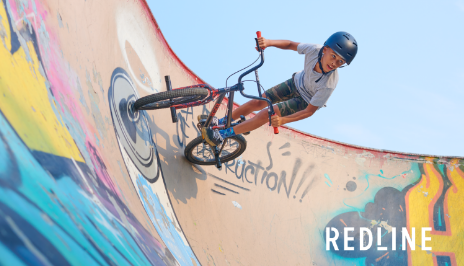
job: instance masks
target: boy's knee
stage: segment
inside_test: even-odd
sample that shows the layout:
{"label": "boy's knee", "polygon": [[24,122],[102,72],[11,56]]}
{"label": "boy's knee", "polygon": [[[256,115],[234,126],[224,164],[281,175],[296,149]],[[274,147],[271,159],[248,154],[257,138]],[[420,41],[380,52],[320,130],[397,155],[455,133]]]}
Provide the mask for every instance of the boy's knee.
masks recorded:
{"label": "boy's knee", "polygon": [[252,101],[254,106],[258,107],[267,106],[267,105],[266,101],[254,99]]}
{"label": "boy's knee", "polygon": [[279,108],[278,105],[275,105],[273,106],[275,114],[281,117],[282,116]]}

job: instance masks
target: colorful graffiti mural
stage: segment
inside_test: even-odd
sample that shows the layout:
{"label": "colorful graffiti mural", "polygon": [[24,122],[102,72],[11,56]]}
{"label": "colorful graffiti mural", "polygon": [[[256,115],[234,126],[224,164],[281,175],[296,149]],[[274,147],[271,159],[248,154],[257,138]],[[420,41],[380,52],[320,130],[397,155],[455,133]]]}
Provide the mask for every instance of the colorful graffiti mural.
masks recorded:
{"label": "colorful graffiti mural", "polygon": [[[199,135],[195,120],[197,114],[208,114],[212,105],[178,110],[179,123],[173,125],[168,110],[135,111],[130,107],[137,97],[164,90],[163,75],[170,75],[175,88],[204,82],[182,63],[167,44],[145,1],[106,0],[61,2],[57,0],[0,0],[0,265],[367,265],[424,265],[453,266],[464,265],[463,240],[464,225],[461,221],[464,198],[464,159],[396,153],[353,146],[324,139],[283,127],[279,136],[273,136],[272,129],[265,126],[247,136],[248,149],[241,157],[225,164],[222,170],[190,164],[181,156],[188,141]],[[326,250],[326,228],[338,230],[340,237],[334,242],[340,247],[344,247],[347,227],[352,228],[352,250]],[[359,233],[361,228],[372,229],[372,246],[365,250],[360,248],[366,238]],[[404,245],[401,228],[416,232],[411,240],[415,248]],[[431,250],[423,250],[421,228],[432,228],[424,234],[431,239],[426,244]],[[379,249],[378,240],[385,249]]]}
{"label": "colorful graffiti mural", "polygon": [[[132,213],[118,185],[113,181],[101,152],[103,144],[100,140],[110,134],[108,122],[101,114],[99,104],[105,90],[95,91],[87,69],[86,80],[90,105],[85,98],[80,79],[63,57],[56,33],[49,30],[45,21],[51,17],[50,10],[39,1],[4,1],[0,2],[0,31],[3,44],[0,48],[0,92],[2,96],[0,121],[1,129],[0,215],[2,232],[0,238],[0,264],[13,265],[175,265],[199,264],[191,252],[186,255],[189,263],[184,263],[185,258],[177,254],[178,246],[169,245],[174,254],[145,228]],[[101,75],[94,70],[94,81],[101,87]],[[92,117],[95,123],[88,123],[84,111]],[[151,153],[151,160],[157,165],[156,153]],[[58,13],[61,27],[63,22]]]}

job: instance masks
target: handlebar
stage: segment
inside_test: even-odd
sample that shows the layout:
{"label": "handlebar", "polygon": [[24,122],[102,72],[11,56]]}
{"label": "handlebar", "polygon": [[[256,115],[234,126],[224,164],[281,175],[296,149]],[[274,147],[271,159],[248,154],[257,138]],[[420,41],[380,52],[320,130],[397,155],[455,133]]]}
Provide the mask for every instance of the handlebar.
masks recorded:
{"label": "handlebar", "polygon": [[[272,116],[276,115],[273,108],[272,103],[269,99],[245,94],[243,91],[244,89],[241,81],[243,77],[256,70],[261,67],[264,63],[264,49],[260,49],[258,41],[256,37],[256,43],[258,50],[260,54],[261,60],[260,64],[252,68],[241,74],[238,80],[238,85],[241,87],[240,92],[244,97],[254,99],[267,101],[268,105],[269,127],[271,124],[271,116]],[[278,127],[274,127],[274,134],[279,134],[279,132]],[[258,31],[256,33],[258,38],[260,38],[261,37],[261,33],[262,32]]]}
{"label": "handlebar", "polygon": [[[260,48],[259,44],[258,39],[256,39],[257,47],[259,52],[262,49],[263,52],[265,49],[266,48]],[[279,130],[278,127],[274,127],[274,134],[279,134]],[[262,32],[258,31],[255,33],[257,34],[257,38],[260,38],[261,37],[261,33]],[[273,113],[271,116],[275,116],[276,115],[272,109],[272,113]],[[273,108],[270,104],[269,108]],[[269,112],[270,113],[271,115],[271,112]]]}
{"label": "handlebar", "polygon": [[[279,134],[279,130],[278,127],[274,127],[274,134]],[[276,116],[275,112],[272,116]]]}
{"label": "handlebar", "polygon": [[[258,41],[256,38],[256,40],[258,51],[260,51],[260,49],[264,50],[266,49],[264,48],[260,48],[259,45]],[[261,33],[262,32],[258,31],[255,33],[257,34],[257,38],[260,38],[261,38]]]}

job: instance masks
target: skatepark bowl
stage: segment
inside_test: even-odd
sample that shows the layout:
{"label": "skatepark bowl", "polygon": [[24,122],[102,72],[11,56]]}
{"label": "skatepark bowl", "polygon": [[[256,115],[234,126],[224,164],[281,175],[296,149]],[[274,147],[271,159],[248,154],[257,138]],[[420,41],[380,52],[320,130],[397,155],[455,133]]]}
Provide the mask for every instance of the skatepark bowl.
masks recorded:
{"label": "skatepark bowl", "polygon": [[169,109],[131,113],[128,107],[137,98],[165,90],[164,75],[170,75],[174,88],[205,82],[188,69],[169,47],[145,0],[101,0],[73,1],[43,0],[0,0],[0,265],[369,265],[464,265],[464,232],[461,217],[464,211],[464,158],[409,154],[359,147],[325,139],[284,127],[279,135],[274,135],[271,128],[264,126],[246,136],[249,148],[238,158],[224,164],[222,171],[213,166],[192,165],[182,156],[186,144],[199,135],[195,116],[208,113],[212,104],[177,111],[178,123],[172,123]]}

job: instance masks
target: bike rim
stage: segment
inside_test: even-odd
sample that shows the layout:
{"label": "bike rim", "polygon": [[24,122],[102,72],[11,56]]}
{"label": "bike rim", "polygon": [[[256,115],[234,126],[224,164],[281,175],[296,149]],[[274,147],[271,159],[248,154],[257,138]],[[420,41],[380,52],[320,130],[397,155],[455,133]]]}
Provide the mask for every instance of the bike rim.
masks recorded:
{"label": "bike rim", "polygon": [[[205,142],[203,142],[195,147],[192,151],[191,155],[195,160],[203,162],[215,162],[214,148]],[[219,149],[223,148],[220,156],[221,160],[228,157],[232,156],[237,153],[240,149],[240,143],[236,139],[232,138],[228,138],[223,142],[222,146],[218,146]]]}

